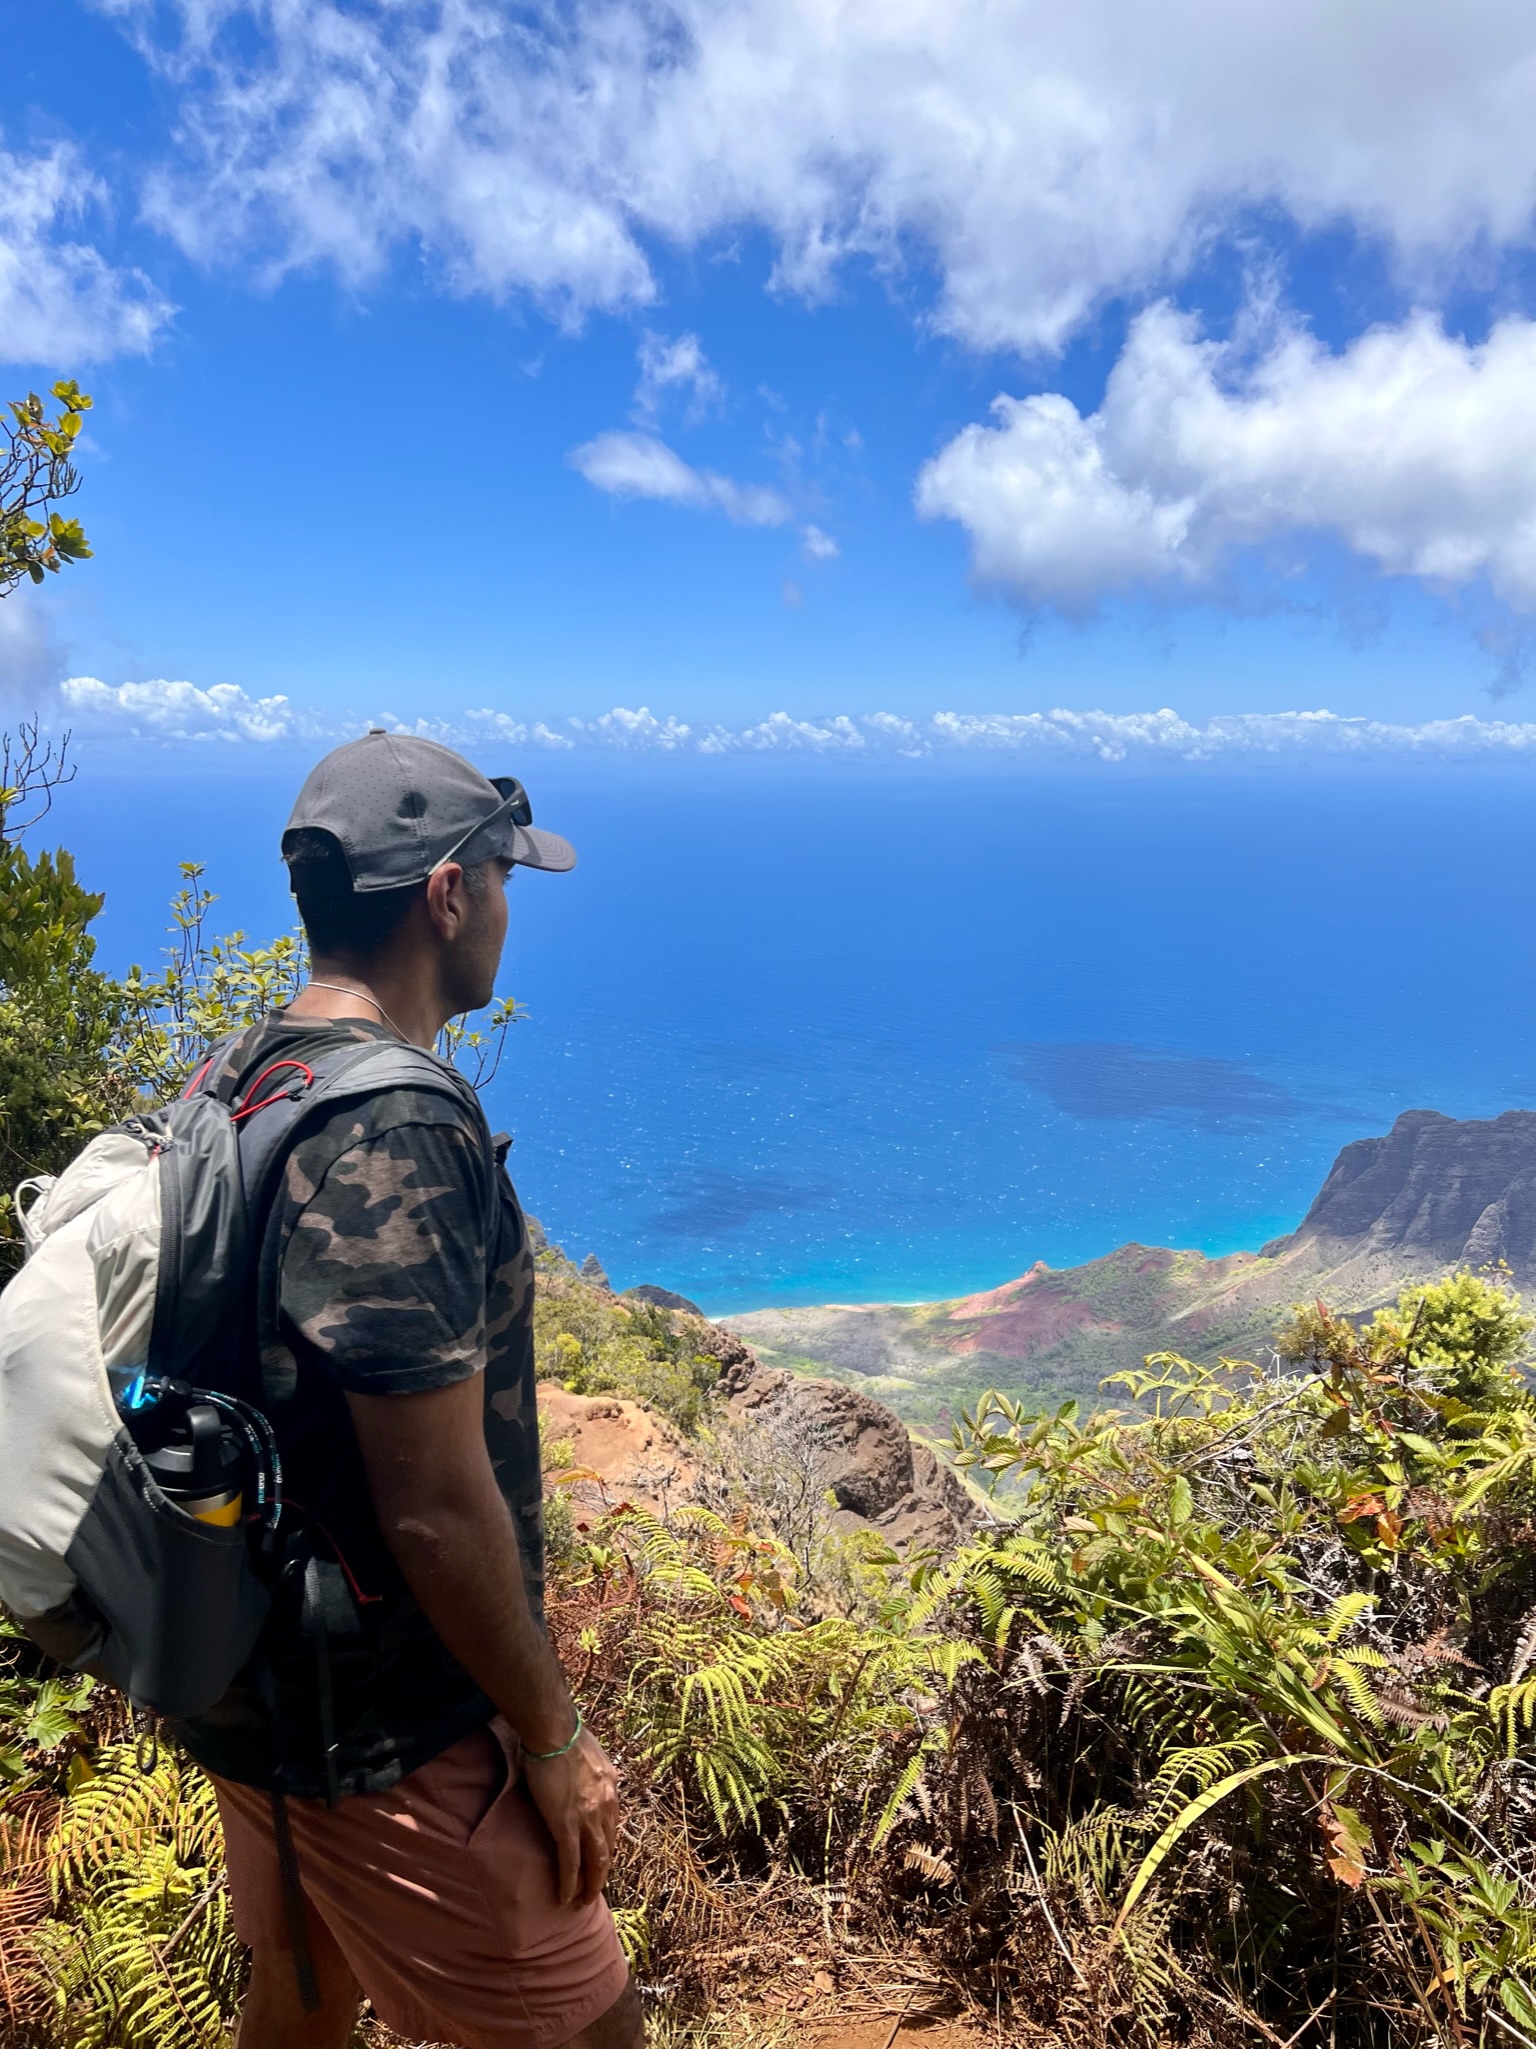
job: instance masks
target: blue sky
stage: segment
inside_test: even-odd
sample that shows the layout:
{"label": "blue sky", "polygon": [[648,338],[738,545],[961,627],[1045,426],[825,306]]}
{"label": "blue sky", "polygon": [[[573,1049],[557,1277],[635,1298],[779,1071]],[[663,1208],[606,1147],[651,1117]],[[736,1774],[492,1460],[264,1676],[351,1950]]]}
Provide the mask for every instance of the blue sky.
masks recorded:
{"label": "blue sky", "polygon": [[[1536,576],[1535,16],[1512,0],[1169,4],[832,0],[596,0],[580,8],[304,0],[57,0],[46,29],[11,38],[0,101],[0,373],[15,388],[77,374],[96,395],[79,504],[97,559],[0,607],[3,704],[108,735],[306,740],[379,715],[473,736],[476,710],[527,746],[759,734],[761,746],[1295,749],[1342,743],[1324,726],[1210,724],[1321,708],[1393,729],[1368,744],[1423,751],[1425,724],[1474,717],[1444,745],[1527,750]],[[1017,721],[1059,707],[1109,723],[1041,730]],[[1170,735],[1113,722],[1168,706],[1186,723]],[[600,722],[613,707],[650,708],[654,724]]]}

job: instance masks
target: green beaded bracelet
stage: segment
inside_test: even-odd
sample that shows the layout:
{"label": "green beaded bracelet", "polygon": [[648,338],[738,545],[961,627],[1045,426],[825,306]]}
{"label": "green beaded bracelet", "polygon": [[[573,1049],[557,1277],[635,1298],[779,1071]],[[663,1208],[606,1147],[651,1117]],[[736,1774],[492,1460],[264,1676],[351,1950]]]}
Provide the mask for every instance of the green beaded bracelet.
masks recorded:
{"label": "green beaded bracelet", "polygon": [[575,1730],[569,1740],[557,1749],[544,1753],[534,1752],[524,1746],[524,1754],[527,1758],[537,1761],[551,1761],[567,1754],[573,1749],[586,1729],[584,1719],[578,1708]]}

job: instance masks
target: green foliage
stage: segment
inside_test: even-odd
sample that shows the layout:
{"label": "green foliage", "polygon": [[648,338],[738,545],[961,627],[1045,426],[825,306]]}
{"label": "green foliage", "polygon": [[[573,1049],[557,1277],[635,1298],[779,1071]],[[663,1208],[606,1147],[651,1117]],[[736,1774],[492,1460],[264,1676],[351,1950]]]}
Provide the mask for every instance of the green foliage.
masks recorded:
{"label": "green foliage", "polygon": [[31,853],[16,838],[46,814],[54,788],[71,777],[65,753],[42,741],[35,723],[0,744],[0,1279],[16,1265],[20,1253],[12,1213],[12,1190],[32,1175],[57,1172],[90,1136],[125,1112],[133,1091],[113,1068],[111,1054],[125,1013],[121,989],[94,966],[95,942],[89,930],[104,899],[81,885],[67,851]]}
{"label": "green foliage", "polygon": [[241,930],[213,939],[206,931],[208,913],[217,897],[203,884],[203,864],[186,862],[179,865],[184,884],[171,901],[172,941],[158,977],[132,966],[123,986],[125,1017],[113,1054],[119,1070],[155,1102],[178,1095],[206,1048],[290,1001],[303,985],[308,966],[301,932],[282,935],[265,946],[249,947]]}
{"label": "green foliage", "polygon": [[[785,1811],[796,1779],[802,1780],[846,1703],[837,1684],[844,1675],[826,1624],[812,1630],[755,1626],[753,1595],[771,1575],[768,1616],[787,1616],[792,1596],[785,1559],[772,1544],[733,1529],[706,1509],[681,1510],[670,1527],[632,1511],[626,1527],[637,1538],[632,1555],[648,1594],[644,1653],[630,1669],[629,1715],[652,1764],[666,1771],[682,1770],[719,1831],[760,1828],[767,1805]],[[888,1729],[909,1725],[912,1711],[901,1705],[897,1688]]]}
{"label": "green foliage", "polygon": [[1116,1730],[1094,1753],[1053,1738],[1063,1769],[1018,1803],[1023,1828],[1038,1833],[1044,1867],[1066,1856],[1081,1910],[1108,1935],[1151,2029],[1213,1992],[1294,2029],[1298,1998],[1335,2000],[1339,2041],[1374,2040],[1375,2016],[1394,2009],[1429,2041],[1462,2041],[1494,2005],[1514,2020],[1536,2009],[1536,1859],[1510,1760],[1532,1759],[1536,1692],[1524,1675],[1536,1646],[1536,1562],[1523,1535],[1536,1508],[1536,1407],[1514,1367],[1533,1325],[1506,1289],[1465,1273],[1407,1292],[1362,1329],[1320,1307],[1299,1312],[1282,1339],[1283,1355],[1311,1371],[1277,1382],[1233,1361],[1211,1370],[1165,1354],[1118,1380],[1151,1412],[1138,1418],[1031,1417],[993,1397],[955,1435],[959,1464],[1026,1483],[1019,1517],[932,1577],[915,1611],[926,1619],[968,1602],[1008,1667],[1025,1642],[1053,1645],[1070,1673],[1065,1697]]}
{"label": "green foliage", "polygon": [[[907,1629],[902,1615],[876,1627],[837,1617],[803,1621],[796,1563],[785,1547],[701,1506],[688,1506],[665,1521],[633,1507],[619,1512],[581,1553],[568,1583],[568,1599],[595,1588],[602,1596],[609,1651],[625,1673],[619,1725],[621,1746],[654,1773],[678,1784],[699,1810],[699,1826],[751,1860],[764,1843],[813,1819],[824,1858],[830,1836],[850,1843],[879,1833],[913,1789],[908,1761],[925,1757],[943,1735],[925,1720],[923,1706],[952,1685],[960,1666],[983,1659],[979,1646],[934,1632]],[[586,1639],[594,1659],[604,1647],[602,1627]]]}
{"label": "green foliage", "polygon": [[0,1784],[22,1789],[48,1768],[63,1748],[82,1737],[95,1683],[90,1678],[68,1674],[45,1674],[35,1650],[0,1610]]}
{"label": "green foliage", "polygon": [[477,1090],[488,1087],[499,1071],[511,1026],[526,1019],[527,1009],[513,998],[496,999],[482,1014],[465,1014],[451,1020],[439,1038],[438,1052],[459,1067]]}
{"label": "green foliage", "polygon": [[1378,1311],[1363,1334],[1317,1305],[1299,1309],[1277,1339],[1281,1358],[1323,1371],[1348,1360],[1357,1349],[1388,1366],[1399,1357],[1432,1384],[1438,1392],[1473,1406],[1505,1399],[1520,1380],[1518,1367],[1536,1320],[1525,1315],[1508,1291],[1464,1270],[1440,1283],[1406,1288],[1393,1309]]}
{"label": "green foliage", "polygon": [[61,2037],[76,2049],[211,2049],[225,2041],[244,1970],[233,1936],[216,1805],[210,1783],[193,1767],[166,1749],[146,1772],[133,1744],[104,1749],[64,1803],[45,1850],[54,1910],[34,1937],[37,1956],[49,1976]]}
{"label": "green foliage", "polygon": [[46,402],[36,393],[8,404],[9,419],[0,417],[0,538],[0,599],[26,577],[39,584],[47,573],[57,573],[65,562],[88,559],[92,552],[78,521],[66,519],[54,508],[79,488],[71,459],[84,416],[94,403],[73,380],[55,382],[50,391],[60,410],[51,420]]}
{"label": "green foliage", "polygon": [[650,1404],[690,1435],[699,1429],[708,1395],[719,1375],[719,1361],[701,1347],[689,1326],[644,1301],[624,1301],[584,1280],[559,1248],[548,1247],[538,1255],[539,1287],[535,1308],[535,1338],[539,1377],[558,1381],[572,1392],[587,1395],[611,1393]]}

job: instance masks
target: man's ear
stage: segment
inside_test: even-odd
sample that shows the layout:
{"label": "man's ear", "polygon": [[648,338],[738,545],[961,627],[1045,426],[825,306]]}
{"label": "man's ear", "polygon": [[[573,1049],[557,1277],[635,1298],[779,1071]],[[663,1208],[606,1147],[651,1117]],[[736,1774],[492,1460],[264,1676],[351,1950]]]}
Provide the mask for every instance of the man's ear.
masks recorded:
{"label": "man's ear", "polygon": [[426,883],[426,897],[428,913],[435,931],[446,941],[456,938],[463,924],[468,909],[463,867],[455,862],[448,862],[431,872]]}

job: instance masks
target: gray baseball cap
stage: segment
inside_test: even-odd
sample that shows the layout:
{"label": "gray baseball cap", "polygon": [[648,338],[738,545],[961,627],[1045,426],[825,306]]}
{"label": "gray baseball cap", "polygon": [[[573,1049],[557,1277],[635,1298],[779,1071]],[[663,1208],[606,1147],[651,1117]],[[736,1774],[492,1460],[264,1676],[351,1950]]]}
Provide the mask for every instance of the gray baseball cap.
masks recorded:
{"label": "gray baseball cap", "polygon": [[493,858],[551,871],[568,871],[576,864],[576,852],[565,839],[531,825],[531,806],[520,782],[510,777],[488,778],[454,750],[427,738],[376,730],[331,752],[316,765],[302,787],[283,835],[284,858],[290,858],[290,836],[302,829],[320,829],[334,836],[345,853],[354,893],[385,891],[420,882],[450,859],[468,867]]}

